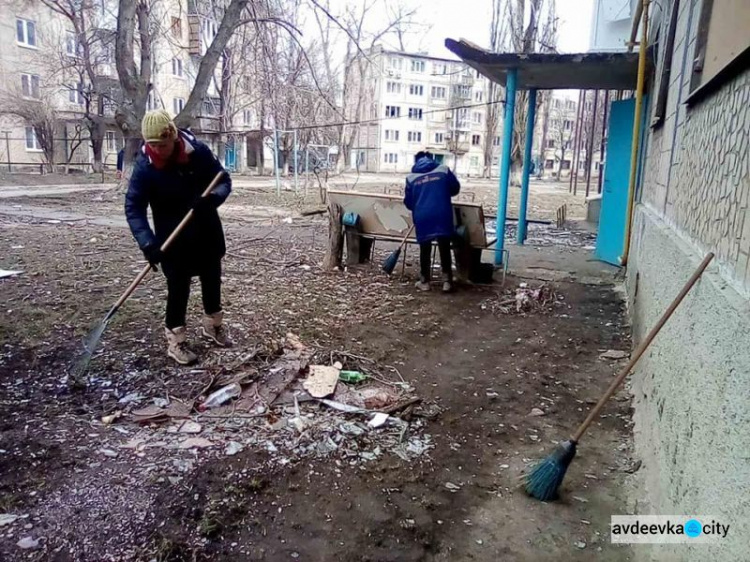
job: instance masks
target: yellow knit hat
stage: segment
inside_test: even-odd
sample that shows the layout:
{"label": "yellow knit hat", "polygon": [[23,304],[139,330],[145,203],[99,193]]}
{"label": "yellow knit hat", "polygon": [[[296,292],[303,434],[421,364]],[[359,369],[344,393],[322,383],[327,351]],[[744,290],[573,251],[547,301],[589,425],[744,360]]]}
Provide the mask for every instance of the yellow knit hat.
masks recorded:
{"label": "yellow knit hat", "polygon": [[143,137],[146,142],[156,142],[169,139],[176,139],[178,134],[176,126],[169,114],[163,109],[148,111],[144,116],[142,122],[142,133]]}

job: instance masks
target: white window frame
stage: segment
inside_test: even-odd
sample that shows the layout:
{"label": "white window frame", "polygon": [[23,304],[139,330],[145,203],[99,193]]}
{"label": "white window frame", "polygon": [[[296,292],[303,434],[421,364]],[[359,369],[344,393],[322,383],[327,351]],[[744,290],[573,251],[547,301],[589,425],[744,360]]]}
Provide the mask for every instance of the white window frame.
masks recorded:
{"label": "white window frame", "polygon": [[445,134],[441,132],[437,133],[436,132],[434,138],[435,144],[443,144],[445,140]]}
{"label": "white window frame", "polygon": [[180,78],[184,77],[183,68],[183,63],[181,59],[177,57],[172,59],[172,75]]}
{"label": "white window frame", "polygon": [[[27,73],[21,73],[21,89],[23,97],[30,99],[40,99],[41,96],[40,91],[40,76],[38,75]],[[34,83],[36,80],[36,88]]]}
{"label": "white window frame", "polygon": [[408,110],[408,118],[414,120],[422,120],[423,118],[423,112],[422,108],[416,108],[410,107]]}
{"label": "white window frame", "polygon": [[384,153],[384,163],[389,164],[398,164],[398,154],[396,153]]}
{"label": "white window frame", "polygon": [[76,83],[68,85],[68,99],[69,103],[80,106],[84,104],[84,97],[82,93],[83,86],[82,83]]}
{"label": "white window frame", "polygon": [[244,110],[243,111],[243,124],[246,125],[251,125],[252,123],[252,114],[251,110],[247,109],[246,109]]}
{"label": "white window frame", "polygon": [[173,111],[175,115],[178,115],[184,108],[185,103],[185,99],[180,97],[174,97],[173,100]]}
{"label": "white window frame", "polygon": [[[16,28],[15,32],[17,45],[27,48],[37,49],[37,40],[36,25],[36,21],[18,17],[16,20]],[[18,32],[18,24],[21,23],[23,31],[23,37],[19,39]],[[29,41],[30,35],[33,35],[33,43]],[[29,35],[29,28],[33,29],[33,33]]]}
{"label": "white window frame", "polygon": [[80,47],[76,33],[74,31],[66,30],[66,41],[65,45],[66,51],[66,55],[73,58],[80,58]]}
{"label": "white window frame", "polygon": [[446,99],[447,93],[446,87],[442,86],[432,86],[431,91],[431,97],[434,99]]}
{"label": "white window frame", "polygon": [[411,63],[411,72],[418,73],[424,73],[425,71],[425,61],[421,60],[412,60]]}
{"label": "white window frame", "polygon": [[105,144],[107,152],[112,153],[116,153],[118,152],[116,131],[105,131]]}
{"label": "white window frame", "polygon": [[[471,143],[472,146],[481,146],[481,135],[479,134],[472,134]],[[475,143],[474,141],[476,138],[477,142]]]}
{"label": "white window frame", "polygon": [[386,89],[387,93],[398,94],[402,93],[401,92],[401,82],[395,81],[387,81]]}
{"label": "white window frame", "polygon": [[423,85],[419,84],[411,84],[409,87],[409,91],[410,95],[415,96],[423,96],[424,94],[424,89]]}
{"label": "white window frame", "polygon": [[420,143],[422,139],[422,133],[419,131],[409,131],[407,135],[407,141],[411,143]]}
{"label": "white window frame", "polygon": [[384,136],[386,141],[395,142],[399,141],[399,130],[393,129],[387,129],[385,130],[385,134]]}
{"label": "white window frame", "polygon": [[401,58],[392,56],[390,58],[389,56],[389,61],[388,68],[392,70],[402,70],[403,66],[403,61]]}
{"label": "white window frame", "polygon": [[[42,152],[42,149],[39,143],[34,127],[26,126],[25,129],[25,148],[27,152]],[[31,147],[29,143],[30,138],[28,133],[31,132]]]}
{"label": "white window frame", "polygon": [[400,118],[400,106],[392,105],[385,105],[385,114],[386,118]]}
{"label": "white window frame", "polygon": [[483,117],[481,112],[473,112],[472,119],[473,123],[476,124],[481,125],[483,120]]}

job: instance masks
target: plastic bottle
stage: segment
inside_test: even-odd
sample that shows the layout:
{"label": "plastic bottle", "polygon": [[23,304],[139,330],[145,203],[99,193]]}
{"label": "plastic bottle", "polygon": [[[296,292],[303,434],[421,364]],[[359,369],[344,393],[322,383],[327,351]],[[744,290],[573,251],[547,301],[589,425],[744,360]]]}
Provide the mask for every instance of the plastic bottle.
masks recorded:
{"label": "plastic bottle", "polygon": [[339,374],[339,380],[349,383],[356,383],[363,382],[368,376],[358,371],[348,371],[342,370]]}
{"label": "plastic bottle", "polygon": [[232,384],[225,386],[209,395],[201,405],[201,409],[208,409],[215,408],[222,405],[231,399],[241,396],[242,388],[238,383],[232,383]]}

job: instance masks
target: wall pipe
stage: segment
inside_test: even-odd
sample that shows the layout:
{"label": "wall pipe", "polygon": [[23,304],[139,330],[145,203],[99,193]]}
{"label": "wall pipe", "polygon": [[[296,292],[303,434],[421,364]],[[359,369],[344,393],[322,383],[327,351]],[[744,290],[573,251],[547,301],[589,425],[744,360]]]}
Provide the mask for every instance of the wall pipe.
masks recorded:
{"label": "wall pipe", "polygon": [[646,56],[648,36],[648,16],[650,0],[642,0],[642,15],[641,38],[639,46],[638,68],[635,109],[631,155],[631,161],[625,231],[624,246],[623,253],[619,260],[622,267],[627,265],[630,247],[630,238],[637,176],[639,155],[640,141],[643,107],[643,98],[645,82]]}

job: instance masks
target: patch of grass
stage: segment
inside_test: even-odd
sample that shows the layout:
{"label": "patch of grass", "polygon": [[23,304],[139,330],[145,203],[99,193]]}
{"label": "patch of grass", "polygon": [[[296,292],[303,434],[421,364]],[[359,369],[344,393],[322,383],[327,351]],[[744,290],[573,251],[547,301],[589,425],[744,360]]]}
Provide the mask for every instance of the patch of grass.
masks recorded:
{"label": "patch of grass", "polygon": [[206,512],[198,523],[198,533],[205,538],[210,539],[216,538],[221,532],[223,528],[223,524],[212,514]]}

